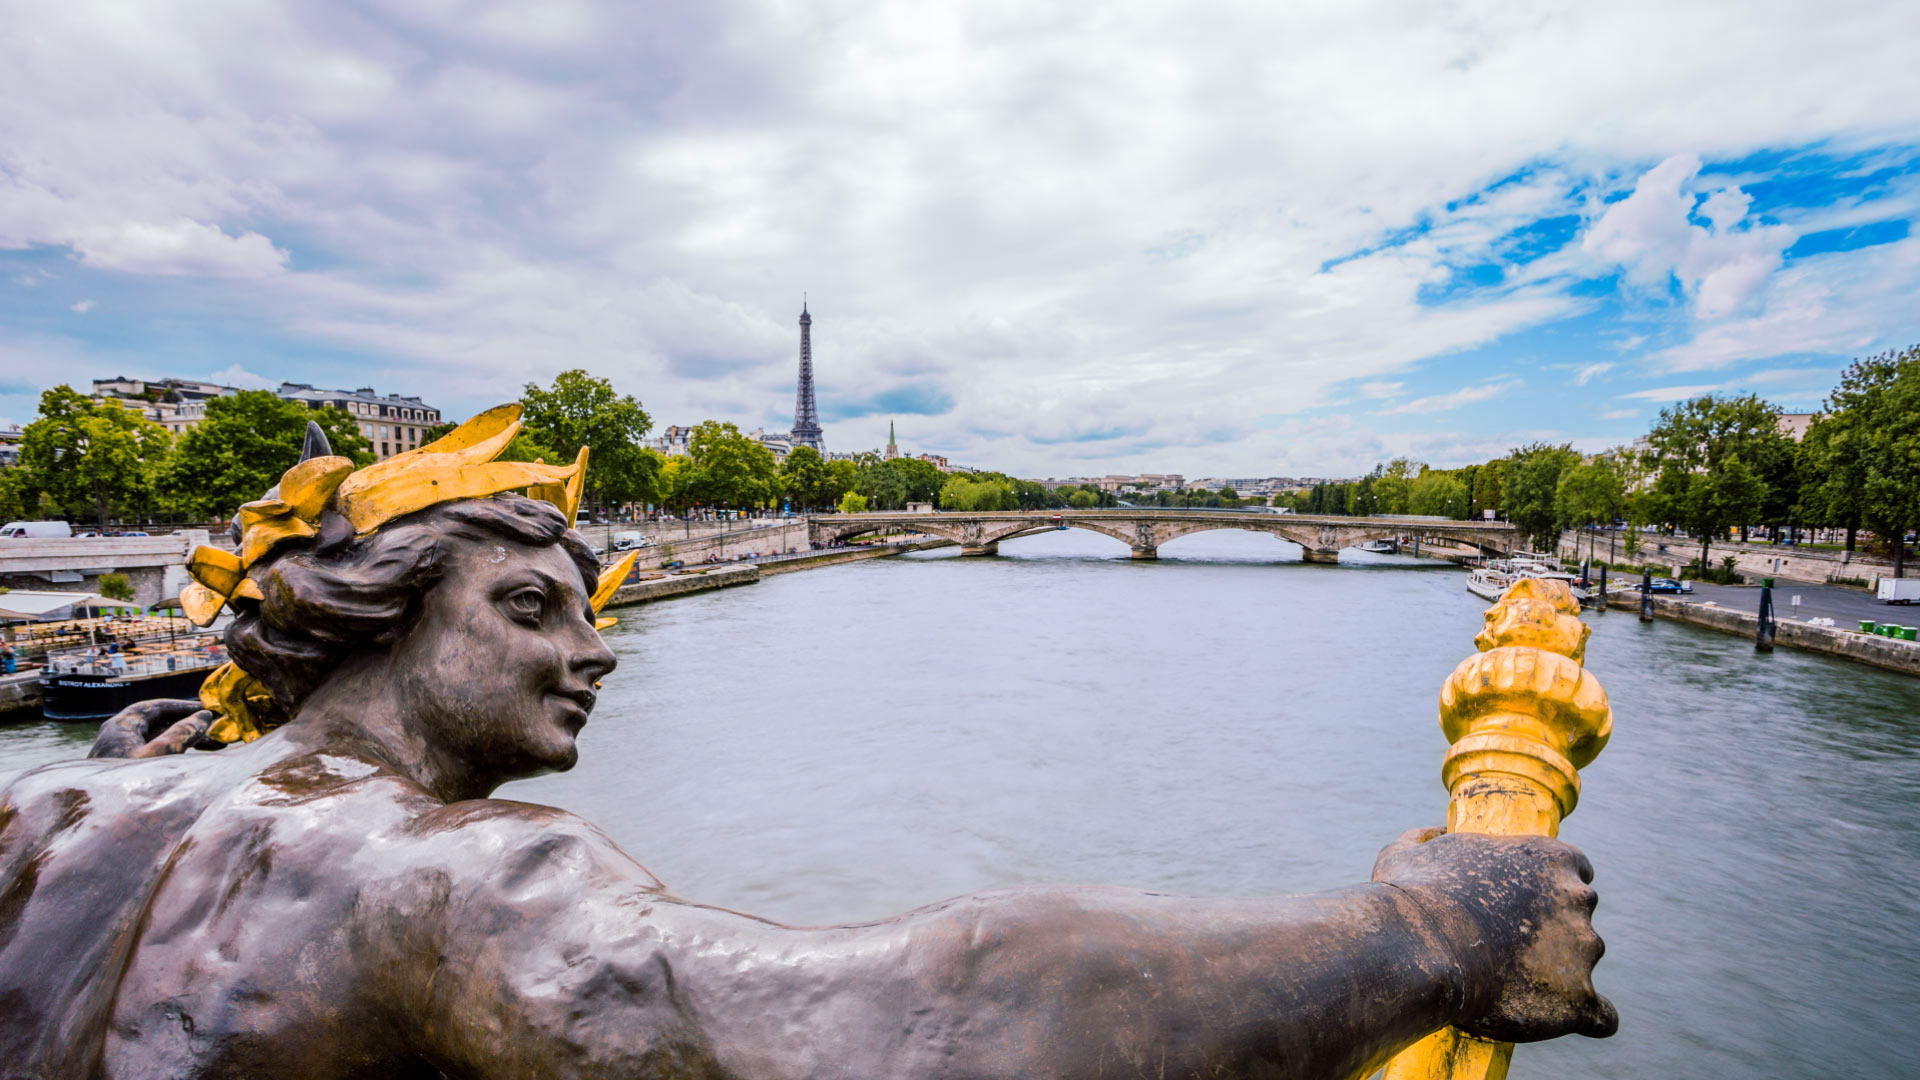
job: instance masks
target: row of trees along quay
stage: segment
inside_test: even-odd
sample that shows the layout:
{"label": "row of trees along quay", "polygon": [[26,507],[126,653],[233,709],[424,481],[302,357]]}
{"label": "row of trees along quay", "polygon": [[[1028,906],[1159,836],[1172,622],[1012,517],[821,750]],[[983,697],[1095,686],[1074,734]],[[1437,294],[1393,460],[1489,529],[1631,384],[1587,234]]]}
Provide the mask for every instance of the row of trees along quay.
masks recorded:
{"label": "row of trees along quay", "polygon": [[[1536,548],[1550,548],[1564,530],[1624,521],[1628,557],[1635,555],[1640,530],[1689,534],[1701,543],[1699,571],[1709,573],[1713,538],[1763,528],[1775,539],[1809,529],[1843,533],[1845,550],[1886,549],[1903,575],[1905,534],[1920,523],[1920,346],[1852,362],[1800,443],[1780,431],[1779,409],[1755,396],[1704,395],[1663,410],[1641,448],[1625,446],[1587,457],[1566,444],[1531,443],[1490,462],[1439,470],[1402,457],[1378,466],[1363,478],[1276,495],[1273,505],[1311,514],[1415,514],[1479,520],[1488,509],[1518,526]],[[653,422],[639,401],[582,369],[523,387],[524,429],[502,455],[507,460],[570,461],[582,445],[592,448],[585,495],[599,514],[628,517],[649,506],[679,515],[695,509],[896,510],[921,502],[956,511],[1113,507],[1116,496],[1091,486],[1046,486],[996,472],[944,474],[929,462],[870,454],[830,461],[808,447],[796,448],[783,462],[732,423],[709,420],[694,428],[688,455],[664,456],[643,442]],[[353,417],[332,408],[313,409],[260,390],[210,400],[205,420],[178,438],[133,411],[59,386],[43,392],[37,417],[23,432],[18,466],[0,473],[0,520],[55,517],[131,524],[221,521],[271,486],[298,453],[307,419],[320,422],[336,452],[365,465],[374,458]],[[1262,503],[1227,489],[1128,496],[1135,506],[1232,507]]]}
{"label": "row of trees along quay", "polygon": [[[529,382],[522,388],[523,428],[501,455],[501,460],[570,462],[582,446],[592,447],[585,485],[586,505],[602,516],[633,517],[651,507],[679,515],[695,509],[900,510],[913,501],[971,510],[1113,506],[1113,494],[1069,485],[1054,490],[1000,473],[946,474],[927,461],[868,453],[851,460],[826,460],[812,448],[799,447],[778,465],[771,451],[731,423],[708,420],[694,428],[687,455],[663,455],[643,442],[654,422],[636,397],[618,392],[610,381],[578,369],[562,372],[547,386]],[[0,470],[0,520],[64,518],[130,528],[164,523],[206,525],[226,521],[242,503],[258,499],[299,456],[307,420],[319,422],[336,453],[365,466],[376,459],[355,418],[332,407],[314,409],[266,391],[244,391],[208,401],[206,419],[179,437],[115,401],[97,402],[63,384],[42,392],[36,417],[23,431],[18,467]],[[426,433],[429,440],[454,429],[450,422]]]}
{"label": "row of trees along quay", "polygon": [[1701,544],[1697,571],[1711,577],[1711,542],[1736,530],[1743,542],[1757,529],[1776,541],[1811,530],[1845,536],[1835,547],[1881,551],[1891,556],[1895,576],[1904,576],[1906,535],[1920,524],[1920,346],[1852,362],[1798,444],[1780,429],[1780,409],[1756,396],[1706,394],[1664,409],[1641,447],[1621,446],[1597,455],[1582,455],[1567,444],[1532,443],[1501,458],[1457,469],[1433,469],[1403,457],[1378,466],[1357,481],[1324,484],[1274,497],[1274,504],[1305,514],[1416,514],[1479,520],[1490,509],[1515,524],[1537,550],[1551,550],[1564,530],[1624,522],[1627,556],[1636,555],[1642,529],[1670,535],[1683,530]]}

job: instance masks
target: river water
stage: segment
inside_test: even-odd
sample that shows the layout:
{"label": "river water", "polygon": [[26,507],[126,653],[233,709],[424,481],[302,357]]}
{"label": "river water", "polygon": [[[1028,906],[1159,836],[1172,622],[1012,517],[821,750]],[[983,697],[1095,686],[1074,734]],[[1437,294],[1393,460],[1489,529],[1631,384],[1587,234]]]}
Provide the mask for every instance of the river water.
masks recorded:
{"label": "river water", "polygon": [[[1460,572],[1367,557],[1334,568],[1297,563],[1298,549],[1263,535],[1216,531],[1167,544],[1158,563],[1133,563],[1119,543],[1076,530],[1004,543],[999,557],[960,559],[950,550],[772,577],[755,586],[624,610],[608,637],[619,656],[572,773],[510,785],[501,796],[560,805],[596,821],[681,895],[797,924],[868,920],[983,887],[1081,881],[1215,896],[1319,890],[1366,879],[1375,851],[1405,828],[1444,820],[1436,690],[1471,646],[1484,605],[1465,591]],[[1562,833],[1594,858],[1602,903],[1595,920],[1609,947],[1595,980],[1621,1010],[1621,1034],[1608,1041],[1569,1039],[1516,1051],[1515,1077],[1887,1077],[1912,1074],[1907,1035],[1920,1007],[1920,907],[1913,881],[1920,844],[1920,681],[1790,650],[1758,655],[1744,640],[1619,611],[1594,616],[1587,663],[1609,691],[1616,714],[1613,743],[1585,773],[1581,805]],[[82,752],[89,734],[46,724],[0,728],[0,770]]]}

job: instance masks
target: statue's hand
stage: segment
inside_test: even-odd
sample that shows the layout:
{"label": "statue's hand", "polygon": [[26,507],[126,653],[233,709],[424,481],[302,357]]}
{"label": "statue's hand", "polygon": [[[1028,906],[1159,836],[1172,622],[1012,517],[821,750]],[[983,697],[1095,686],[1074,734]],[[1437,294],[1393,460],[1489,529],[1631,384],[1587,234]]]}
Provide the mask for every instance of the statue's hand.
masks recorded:
{"label": "statue's hand", "polygon": [[112,757],[124,758],[160,756],[164,754],[182,752],[203,735],[211,723],[213,715],[205,711],[198,700],[182,699],[153,699],[132,704],[103,723],[88,756],[93,758]]}
{"label": "statue's hand", "polygon": [[1590,885],[1594,872],[1588,859],[1574,847],[1546,837],[1503,837],[1429,829],[1411,831],[1381,852],[1372,879],[1404,890],[1446,927],[1462,969],[1468,973],[1468,1011],[1456,1025],[1469,1033],[1505,1042],[1538,1041],[1572,1033],[1605,1038],[1615,1032],[1619,1020],[1613,1005],[1594,990],[1590,976],[1605,947],[1590,923],[1597,897]]}

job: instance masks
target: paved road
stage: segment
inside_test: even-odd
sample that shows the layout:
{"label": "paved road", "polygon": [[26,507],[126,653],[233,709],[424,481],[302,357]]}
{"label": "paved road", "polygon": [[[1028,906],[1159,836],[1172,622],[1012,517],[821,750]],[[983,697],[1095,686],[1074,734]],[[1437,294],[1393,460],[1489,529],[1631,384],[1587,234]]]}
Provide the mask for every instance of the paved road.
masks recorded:
{"label": "paved road", "polygon": [[[1773,590],[1777,617],[1783,619],[1798,617],[1802,620],[1818,617],[1834,618],[1840,627],[1855,627],[1860,619],[1903,625],[1920,625],[1920,605],[1904,606],[1884,604],[1863,590],[1809,583],[1783,582]],[[1698,602],[1712,601],[1723,607],[1754,613],[1758,610],[1760,590],[1757,586],[1720,586],[1695,581],[1692,597],[1677,597]],[[1797,610],[1791,602],[1796,595],[1802,599]]]}

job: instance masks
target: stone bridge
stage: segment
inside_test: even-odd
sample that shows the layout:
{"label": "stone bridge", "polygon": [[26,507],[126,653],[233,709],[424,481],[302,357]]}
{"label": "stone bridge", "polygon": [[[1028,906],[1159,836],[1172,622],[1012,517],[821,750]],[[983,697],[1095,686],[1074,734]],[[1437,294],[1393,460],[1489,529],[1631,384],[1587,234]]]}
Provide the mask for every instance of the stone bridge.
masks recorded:
{"label": "stone bridge", "polygon": [[134,602],[150,607],[176,598],[187,583],[186,564],[195,547],[225,540],[224,531],[216,534],[206,530],[187,530],[163,536],[141,537],[0,539],[0,586],[44,590],[50,582],[56,590],[99,592],[99,578],[106,573],[124,573],[135,591]]}
{"label": "stone bridge", "polygon": [[869,533],[906,529],[942,537],[961,545],[963,555],[992,555],[1001,541],[1064,527],[1095,531],[1126,543],[1135,559],[1156,559],[1160,545],[1187,534],[1224,529],[1235,529],[1268,533],[1300,545],[1307,562],[1334,563],[1340,550],[1374,540],[1414,538],[1427,542],[1439,541],[1491,554],[1504,554],[1514,550],[1520,538],[1511,523],[1418,518],[1370,518],[1194,510],[1106,509],[979,512],[831,514],[809,518],[811,541],[822,544],[848,540]]}

